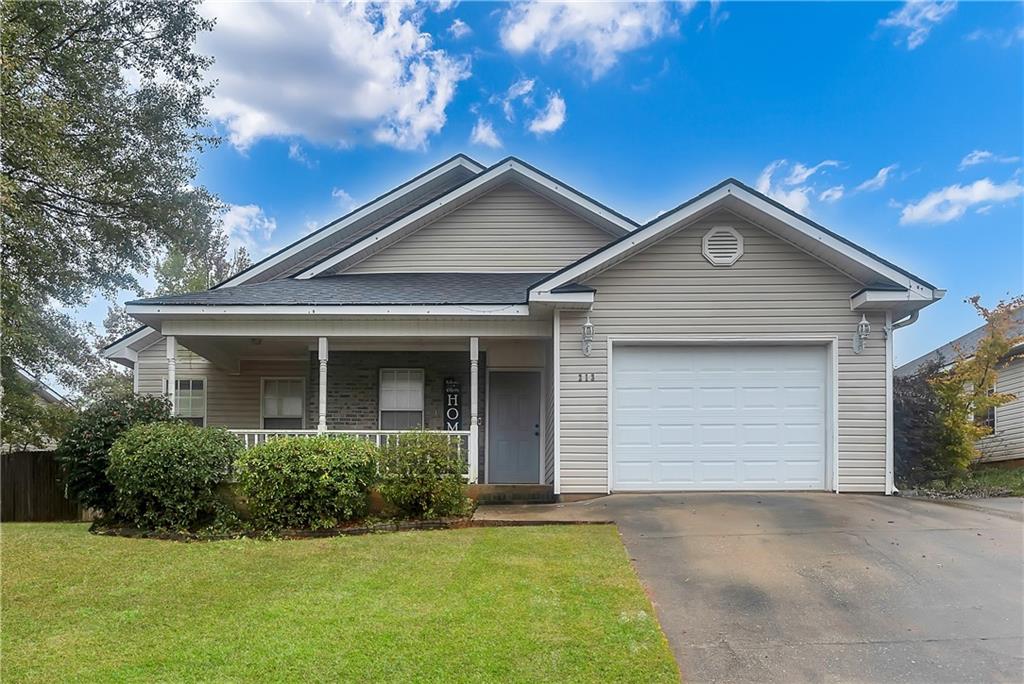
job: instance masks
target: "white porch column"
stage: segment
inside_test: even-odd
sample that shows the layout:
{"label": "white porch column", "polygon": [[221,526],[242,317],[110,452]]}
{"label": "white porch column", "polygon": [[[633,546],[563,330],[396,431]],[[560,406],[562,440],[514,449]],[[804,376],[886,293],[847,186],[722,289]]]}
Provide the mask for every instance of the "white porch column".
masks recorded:
{"label": "white porch column", "polygon": [[478,337],[470,337],[470,406],[471,410],[470,417],[470,432],[468,448],[468,467],[469,483],[476,483],[478,479],[478,444],[479,438],[478,395],[478,375],[479,341]]}
{"label": "white porch column", "polygon": [[171,405],[171,416],[176,415],[175,399],[176,389],[176,337],[170,334],[166,339],[167,377],[167,384],[166,395]]}
{"label": "white porch column", "polygon": [[318,384],[319,390],[319,400],[318,421],[317,430],[321,433],[325,432],[327,428],[327,378],[328,356],[328,342],[327,337],[318,337],[319,380]]}

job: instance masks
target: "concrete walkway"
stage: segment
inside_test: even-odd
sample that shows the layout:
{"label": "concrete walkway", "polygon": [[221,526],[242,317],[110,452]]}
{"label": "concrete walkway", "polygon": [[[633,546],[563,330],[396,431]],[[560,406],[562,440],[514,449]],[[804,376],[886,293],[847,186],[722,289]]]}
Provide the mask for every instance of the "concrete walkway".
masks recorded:
{"label": "concrete walkway", "polygon": [[687,494],[616,495],[570,504],[482,507],[477,515],[502,519],[615,521],[639,575],[646,585],[687,682],[806,681],[925,682],[1024,681],[1024,524],[1000,514],[910,499],[866,495],[711,493]]}

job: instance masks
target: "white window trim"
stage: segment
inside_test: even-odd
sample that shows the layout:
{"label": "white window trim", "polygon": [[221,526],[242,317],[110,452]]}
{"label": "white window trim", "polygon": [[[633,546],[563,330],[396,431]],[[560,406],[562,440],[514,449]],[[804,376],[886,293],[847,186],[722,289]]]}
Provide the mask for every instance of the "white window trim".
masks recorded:
{"label": "white window trim", "polygon": [[306,429],[306,416],[307,412],[306,389],[306,378],[301,376],[260,376],[260,423],[261,429],[267,429],[265,426],[265,381],[270,380],[286,380],[290,381],[299,380],[302,384],[302,404],[301,429]]}
{"label": "white window trim", "polygon": [[[202,380],[203,384],[204,402],[203,427],[208,427],[209,395],[209,384],[207,376],[197,376],[176,374],[175,382],[180,382],[186,380]],[[168,390],[168,378],[166,375],[162,377],[161,387],[163,397],[167,398]],[[179,416],[176,405],[174,408],[175,417],[190,418],[195,418],[199,416]],[[175,402],[179,396],[179,391],[176,387],[175,394]]]}
{"label": "white window trim", "polygon": [[378,430],[382,430],[382,415],[385,411],[381,407],[381,393],[383,389],[383,376],[386,371],[418,371],[422,373],[423,381],[421,385],[421,420],[420,425],[422,430],[426,428],[425,421],[425,415],[426,403],[425,399],[426,385],[426,380],[425,369],[421,367],[381,367],[378,373],[378,385],[377,389],[378,395]]}

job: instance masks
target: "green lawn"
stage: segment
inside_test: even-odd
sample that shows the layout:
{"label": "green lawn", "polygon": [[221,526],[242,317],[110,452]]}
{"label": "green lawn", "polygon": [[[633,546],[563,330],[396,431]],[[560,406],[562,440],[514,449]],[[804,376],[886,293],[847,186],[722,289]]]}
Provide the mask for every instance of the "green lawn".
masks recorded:
{"label": "green lawn", "polygon": [[461,682],[480,681],[678,681],[678,671],[650,605],[613,526],[583,526],[471,529],[309,540],[184,543],[93,536],[83,524],[6,524],[2,525],[2,610],[0,676],[4,682],[103,681],[203,681],[288,680]]}

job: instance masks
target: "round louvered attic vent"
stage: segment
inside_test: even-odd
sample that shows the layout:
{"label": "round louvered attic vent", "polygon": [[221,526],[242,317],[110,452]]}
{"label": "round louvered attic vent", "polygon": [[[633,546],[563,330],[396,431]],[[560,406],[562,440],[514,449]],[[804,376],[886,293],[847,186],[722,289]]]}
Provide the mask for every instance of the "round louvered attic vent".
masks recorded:
{"label": "round louvered attic vent", "polygon": [[727,226],[713,227],[704,234],[702,245],[702,251],[705,258],[714,266],[732,266],[743,254],[743,237],[734,229]]}

